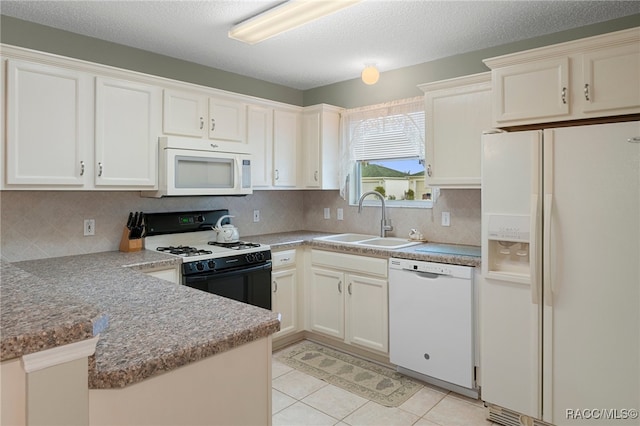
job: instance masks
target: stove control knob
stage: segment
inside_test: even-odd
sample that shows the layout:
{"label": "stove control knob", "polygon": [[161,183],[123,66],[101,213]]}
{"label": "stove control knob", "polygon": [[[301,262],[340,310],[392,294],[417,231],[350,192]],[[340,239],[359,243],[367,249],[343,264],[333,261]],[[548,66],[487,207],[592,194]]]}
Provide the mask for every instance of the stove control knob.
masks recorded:
{"label": "stove control knob", "polygon": [[203,271],[204,269],[204,264],[202,263],[197,263],[196,265],[196,269],[199,271]]}
{"label": "stove control knob", "polygon": [[253,253],[250,253],[245,256],[247,263],[252,263],[256,261],[255,257]]}
{"label": "stove control knob", "polygon": [[199,223],[203,223],[205,220],[203,215],[199,215],[197,216],[196,217],[196,222]]}
{"label": "stove control knob", "polygon": [[255,254],[256,261],[263,261],[265,260],[265,256],[264,253],[260,252],[259,252]]}
{"label": "stove control knob", "polygon": [[215,268],[215,262],[213,260],[209,260],[207,264],[207,265],[210,270],[214,270]]}

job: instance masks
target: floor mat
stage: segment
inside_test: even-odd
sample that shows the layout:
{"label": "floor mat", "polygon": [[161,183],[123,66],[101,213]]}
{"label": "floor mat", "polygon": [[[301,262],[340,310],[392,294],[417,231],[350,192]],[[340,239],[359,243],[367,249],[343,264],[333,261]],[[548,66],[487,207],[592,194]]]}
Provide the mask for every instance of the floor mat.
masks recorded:
{"label": "floor mat", "polygon": [[397,407],[407,400],[424,386],[418,381],[400,374],[391,369],[379,365],[320,345],[312,342],[303,342],[274,354],[275,359],[291,367],[325,381],[360,396],[388,407]]}

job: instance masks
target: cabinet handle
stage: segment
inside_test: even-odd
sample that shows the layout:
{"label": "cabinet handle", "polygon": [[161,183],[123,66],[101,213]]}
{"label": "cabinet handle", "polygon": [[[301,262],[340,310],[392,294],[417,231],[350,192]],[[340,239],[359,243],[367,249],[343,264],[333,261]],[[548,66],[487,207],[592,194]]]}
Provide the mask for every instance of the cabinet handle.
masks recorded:
{"label": "cabinet handle", "polygon": [[281,259],[281,262],[285,262],[290,261],[290,258],[285,258]]}
{"label": "cabinet handle", "polygon": [[563,87],[561,93],[561,95],[562,103],[565,104],[567,103],[566,94],[567,96],[567,88],[565,87]]}
{"label": "cabinet handle", "polygon": [[277,283],[278,282],[274,280],[273,282],[274,286],[274,291],[272,292],[277,293],[278,288]]}
{"label": "cabinet handle", "polygon": [[627,140],[627,142],[632,143],[640,143],[640,137],[632,137]]}
{"label": "cabinet handle", "polygon": [[589,91],[589,85],[587,82],[584,86],[584,90],[585,100],[588,101],[590,100]]}
{"label": "cabinet handle", "polygon": [[352,295],[352,283],[350,282],[348,286],[348,291],[349,295]]}
{"label": "cabinet handle", "polygon": [[211,144],[209,145],[213,148],[211,149],[215,149],[219,147],[219,145],[217,144]]}
{"label": "cabinet handle", "polygon": [[314,179],[317,183],[318,179],[318,171],[315,171],[314,174]]}
{"label": "cabinet handle", "polygon": [[80,172],[80,176],[83,176],[85,171],[85,166],[84,161],[81,161],[80,164],[81,167]]}
{"label": "cabinet handle", "polygon": [[279,172],[277,168],[275,171],[275,180],[279,180]]}
{"label": "cabinet handle", "polygon": [[200,117],[200,130],[202,130],[204,126],[204,118],[202,117]]}
{"label": "cabinet handle", "polygon": [[338,283],[338,289],[339,293],[342,293],[342,283],[341,279]]}
{"label": "cabinet handle", "polygon": [[213,117],[211,120],[211,131],[214,131],[215,129],[215,120]]}
{"label": "cabinet handle", "polygon": [[99,167],[98,177],[101,177],[103,173],[103,164],[100,162],[98,163]]}
{"label": "cabinet handle", "polygon": [[430,164],[428,164],[427,167],[427,174],[430,178],[432,175],[432,168]]}

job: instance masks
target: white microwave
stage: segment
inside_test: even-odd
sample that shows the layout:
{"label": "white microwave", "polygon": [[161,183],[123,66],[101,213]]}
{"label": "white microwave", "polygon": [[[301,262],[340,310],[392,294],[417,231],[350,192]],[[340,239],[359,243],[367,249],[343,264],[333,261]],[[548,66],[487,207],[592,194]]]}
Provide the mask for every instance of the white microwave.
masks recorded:
{"label": "white microwave", "polygon": [[159,176],[158,191],[143,191],[141,195],[149,197],[176,196],[227,195],[246,195],[252,193],[251,176],[251,156],[248,152],[244,152],[232,143],[224,143],[206,140],[175,137],[159,137]]}

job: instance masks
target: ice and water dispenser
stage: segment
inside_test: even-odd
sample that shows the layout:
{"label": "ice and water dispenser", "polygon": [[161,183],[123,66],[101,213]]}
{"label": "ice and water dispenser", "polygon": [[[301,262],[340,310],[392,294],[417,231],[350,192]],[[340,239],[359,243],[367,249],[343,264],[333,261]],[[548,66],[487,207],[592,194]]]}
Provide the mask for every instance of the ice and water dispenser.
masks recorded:
{"label": "ice and water dispenser", "polygon": [[531,235],[530,230],[530,215],[488,215],[487,232],[487,268],[486,272],[489,277],[519,281],[518,277],[524,282],[529,282],[531,257],[530,252]]}

